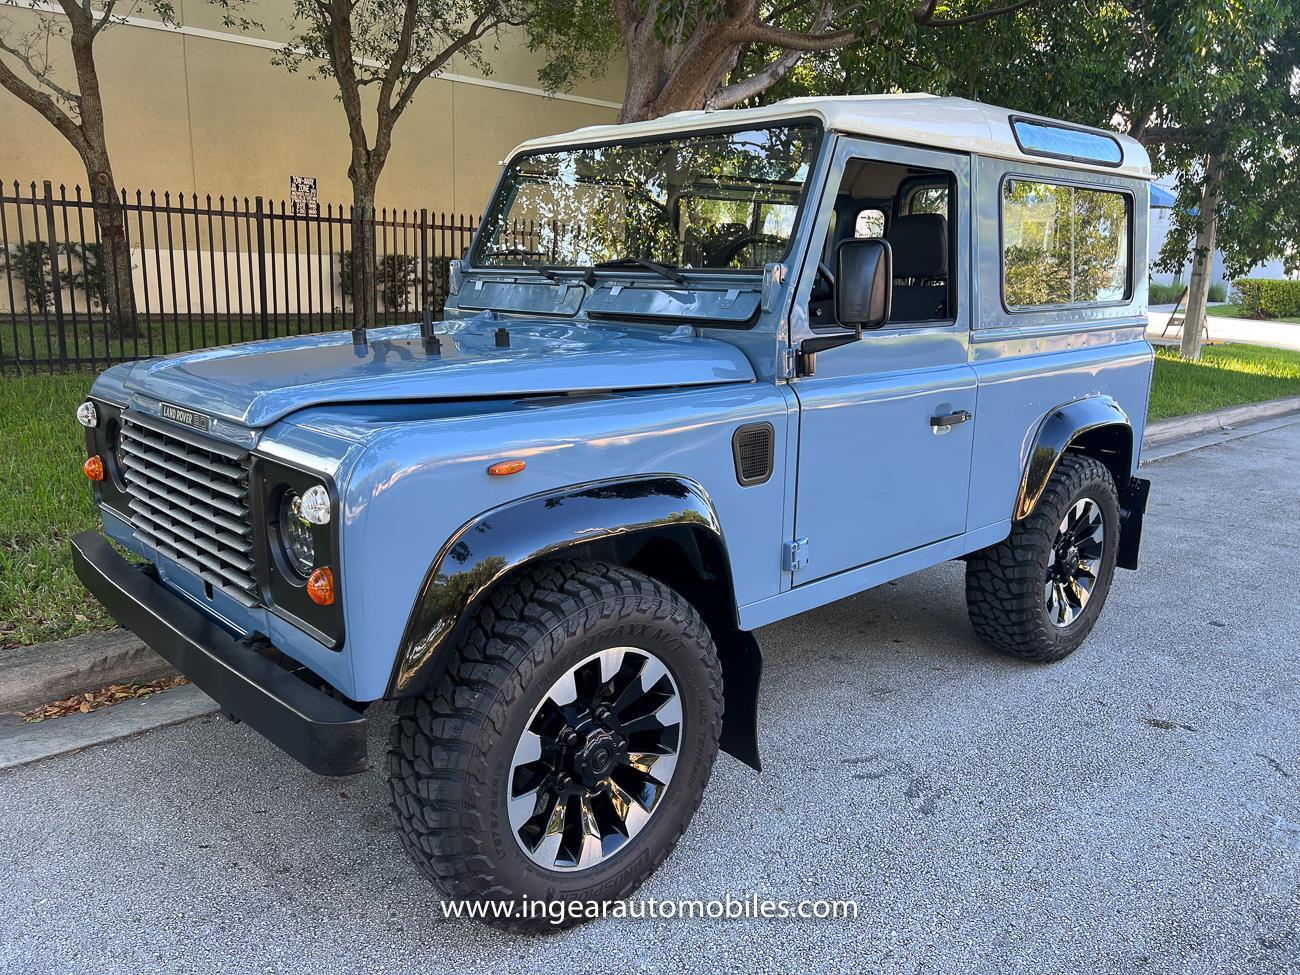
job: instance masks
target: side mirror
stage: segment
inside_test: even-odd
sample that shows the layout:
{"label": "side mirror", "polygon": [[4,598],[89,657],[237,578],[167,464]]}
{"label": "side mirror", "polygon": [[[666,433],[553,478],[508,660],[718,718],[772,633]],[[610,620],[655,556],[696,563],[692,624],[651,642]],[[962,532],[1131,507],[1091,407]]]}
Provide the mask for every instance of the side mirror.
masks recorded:
{"label": "side mirror", "polygon": [[840,242],[836,254],[837,259],[835,301],[835,311],[838,321],[845,326],[870,329],[880,328],[888,321],[891,309],[893,276],[892,269],[892,249],[886,240],[875,238],[850,238]]}
{"label": "side mirror", "polygon": [[892,300],[892,250],[887,241],[877,238],[850,238],[839,243],[836,253],[835,295],[835,313],[839,324],[855,328],[854,334],[820,335],[804,339],[799,347],[796,366],[797,375],[810,377],[816,374],[816,354],[860,340],[864,328],[880,328],[889,320]]}

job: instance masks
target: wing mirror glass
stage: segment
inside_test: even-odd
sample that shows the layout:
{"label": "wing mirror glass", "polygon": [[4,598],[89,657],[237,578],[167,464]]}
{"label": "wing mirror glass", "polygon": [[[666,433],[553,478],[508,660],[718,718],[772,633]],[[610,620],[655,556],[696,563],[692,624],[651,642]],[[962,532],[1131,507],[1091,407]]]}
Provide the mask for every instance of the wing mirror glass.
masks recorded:
{"label": "wing mirror glass", "polygon": [[877,238],[852,238],[842,241],[837,247],[835,303],[836,318],[842,325],[863,329],[881,328],[889,319],[892,297],[892,251],[887,241]]}

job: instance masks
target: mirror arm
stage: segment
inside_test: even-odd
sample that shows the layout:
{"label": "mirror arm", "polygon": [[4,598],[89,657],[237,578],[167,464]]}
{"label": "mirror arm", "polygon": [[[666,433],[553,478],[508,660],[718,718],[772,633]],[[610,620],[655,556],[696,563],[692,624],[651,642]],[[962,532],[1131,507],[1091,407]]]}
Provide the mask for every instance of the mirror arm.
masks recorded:
{"label": "mirror arm", "polygon": [[861,340],[863,336],[861,323],[857,323],[853,335],[842,334],[807,338],[800,343],[796,360],[796,376],[807,377],[815,375],[817,353],[840,347]]}

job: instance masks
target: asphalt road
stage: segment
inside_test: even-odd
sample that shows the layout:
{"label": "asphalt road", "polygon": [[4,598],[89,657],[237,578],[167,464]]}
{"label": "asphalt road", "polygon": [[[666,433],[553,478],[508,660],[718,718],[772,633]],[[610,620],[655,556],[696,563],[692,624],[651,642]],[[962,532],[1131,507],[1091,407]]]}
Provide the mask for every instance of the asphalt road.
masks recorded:
{"label": "asphalt road", "polygon": [[1044,668],[995,657],[977,645],[964,617],[961,565],[946,565],[762,631],[767,663],[762,710],[766,770],[760,777],[724,757],[683,844],[642,892],[647,897],[855,898],[862,903],[858,921],[598,921],[568,932],[525,938],[441,917],[436,896],[407,862],[390,830],[379,774],[329,782],[301,770],[247,728],[212,717],[0,775],[0,970],[8,972],[563,972],[985,972],[1300,973],[1300,424],[1149,465],[1154,483],[1142,571],[1121,575],[1092,640],[1068,661]]}

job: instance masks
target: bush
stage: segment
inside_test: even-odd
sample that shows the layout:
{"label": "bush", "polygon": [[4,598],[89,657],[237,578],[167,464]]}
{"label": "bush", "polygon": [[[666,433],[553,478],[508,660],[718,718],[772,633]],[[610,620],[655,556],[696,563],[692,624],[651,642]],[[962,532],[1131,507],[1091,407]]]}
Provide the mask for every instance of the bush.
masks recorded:
{"label": "bush", "polygon": [[1260,279],[1234,280],[1233,285],[1236,300],[1245,315],[1252,318],[1283,318],[1300,317],[1300,280]]}
{"label": "bush", "polygon": [[1170,304],[1177,302],[1186,286],[1180,282],[1175,282],[1171,284],[1164,284],[1153,281],[1149,282],[1148,303],[1153,305]]}
{"label": "bush", "polygon": [[48,245],[39,241],[31,241],[11,247],[7,255],[0,251],[6,267],[22,284],[29,309],[44,312],[53,307],[53,290]]}
{"label": "bush", "polygon": [[[1152,305],[1171,304],[1177,303],[1187,285],[1179,281],[1169,284],[1164,284],[1152,281],[1149,284],[1148,303]],[[1217,283],[1210,286],[1208,298],[1210,303],[1224,303],[1227,299],[1227,286],[1223,283]]]}
{"label": "bush", "polygon": [[401,254],[386,254],[380,259],[378,271],[378,288],[387,309],[405,312],[412,307],[412,290],[418,282],[418,260],[413,256]]}
{"label": "bush", "polygon": [[70,254],[79,262],[79,266],[72,271],[72,285],[85,295],[87,302],[101,308],[106,308],[111,304],[108,300],[111,284],[102,243],[92,243],[82,244],[74,243],[60,245],[64,252]]}

